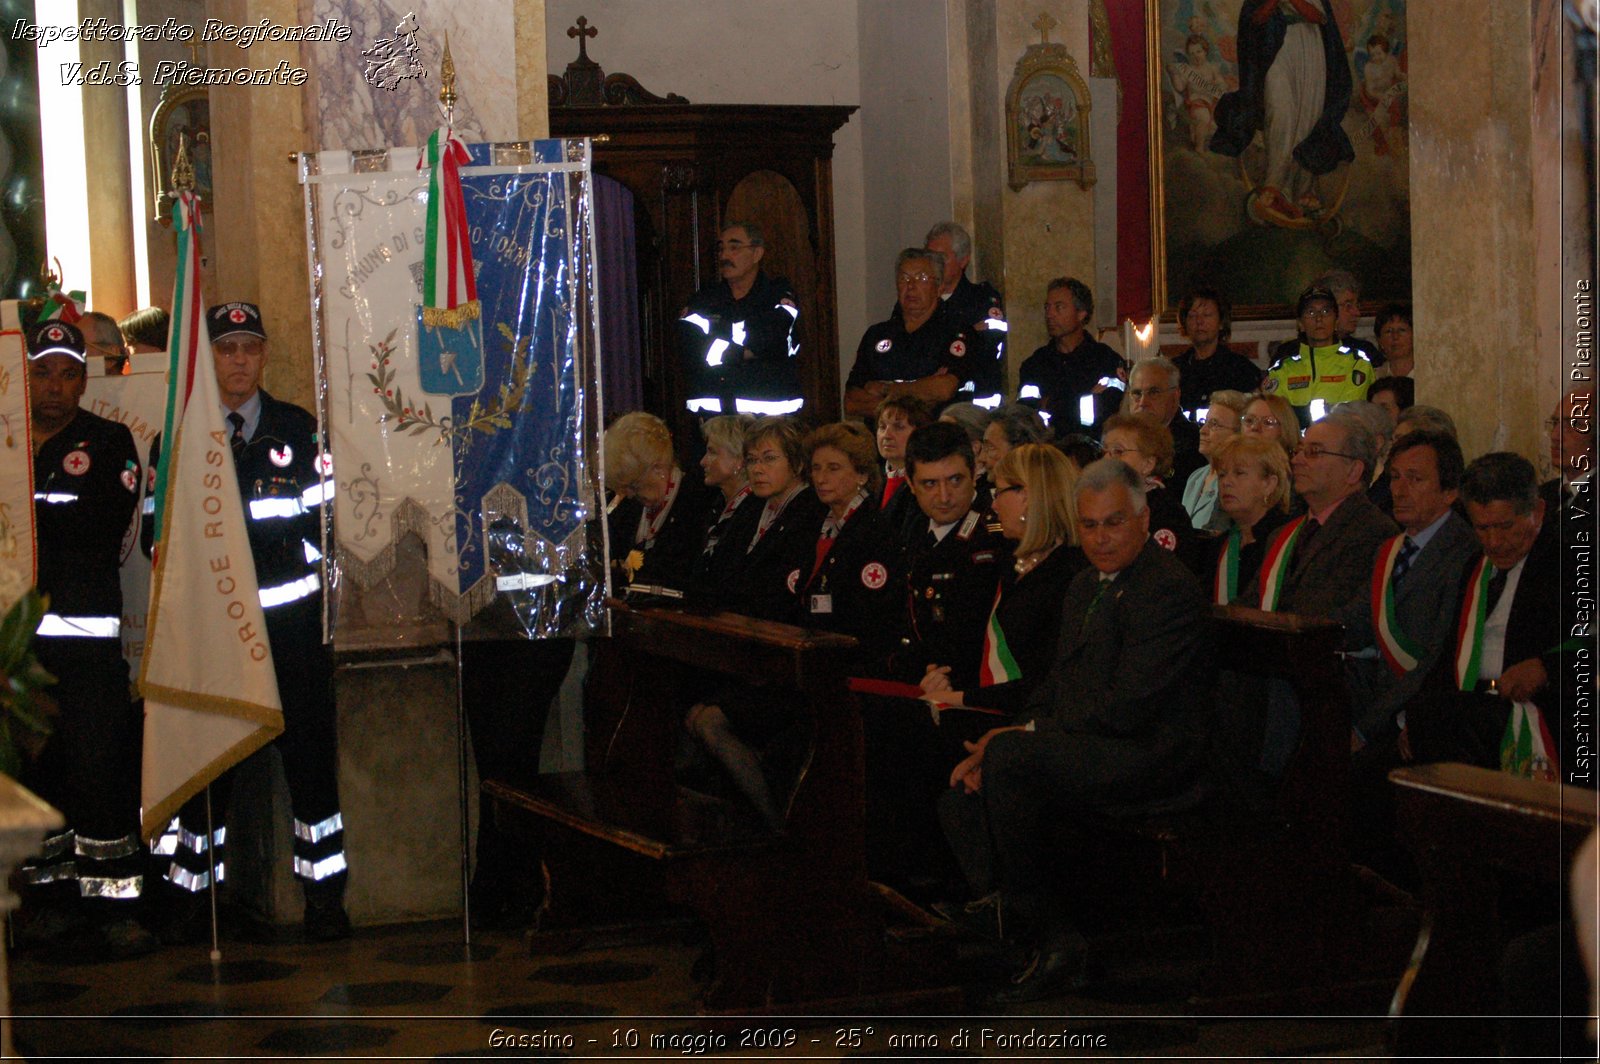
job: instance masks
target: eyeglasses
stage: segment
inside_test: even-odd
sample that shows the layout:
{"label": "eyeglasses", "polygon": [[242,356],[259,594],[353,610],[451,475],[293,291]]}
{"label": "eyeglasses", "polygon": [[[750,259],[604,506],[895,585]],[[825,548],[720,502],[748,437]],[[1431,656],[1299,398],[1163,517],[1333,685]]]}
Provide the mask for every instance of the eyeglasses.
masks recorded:
{"label": "eyeglasses", "polygon": [[1252,429],[1263,427],[1276,429],[1281,426],[1281,421],[1275,417],[1264,417],[1253,415],[1245,415],[1241,422],[1243,427]]}
{"label": "eyeglasses", "polygon": [[924,272],[915,274],[902,274],[898,275],[896,280],[897,286],[905,286],[913,284],[925,284],[933,282],[937,279],[930,274]]}
{"label": "eyeglasses", "polygon": [[1238,430],[1234,427],[1226,424],[1214,418],[1202,418],[1198,420],[1198,426],[1202,432],[1207,429],[1231,433]]}
{"label": "eyeglasses", "polygon": [[995,490],[992,497],[996,500],[1003,495],[1012,492],[1019,492],[1025,490],[1022,485],[1009,485]]}
{"label": "eyeglasses", "polygon": [[720,251],[737,252],[750,247],[761,246],[753,243],[739,240],[730,240],[728,241],[719,241],[716,248]]}
{"label": "eyeglasses", "polygon": [[239,340],[224,339],[213,343],[213,349],[215,353],[226,357],[237,354],[252,356],[261,354],[264,349],[264,341],[259,339]]}
{"label": "eyeglasses", "polygon": [[1325,448],[1321,444],[1302,444],[1299,453],[1311,460],[1326,455],[1339,457],[1354,461],[1362,460],[1357,456]]}
{"label": "eyeglasses", "polygon": [[1135,399],[1146,398],[1154,398],[1175,390],[1169,387],[1153,386],[1141,389],[1137,388],[1130,390],[1129,394]]}
{"label": "eyeglasses", "polygon": [[1133,447],[1110,446],[1105,448],[1103,453],[1112,457],[1120,459],[1124,454],[1137,453],[1144,453],[1139,448]]}
{"label": "eyeglasses", "polygon": [[1337,316],[1338,311],[1336,308],[1319,307],[1307,310],[1303,313],[1303,317],[1313,320],[1319,320]]}

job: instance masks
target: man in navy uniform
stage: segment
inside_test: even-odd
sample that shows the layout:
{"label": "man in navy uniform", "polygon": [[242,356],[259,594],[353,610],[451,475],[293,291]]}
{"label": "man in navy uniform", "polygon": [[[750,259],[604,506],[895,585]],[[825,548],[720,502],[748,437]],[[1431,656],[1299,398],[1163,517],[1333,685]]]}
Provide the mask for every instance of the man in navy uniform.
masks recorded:
{"label": "man in navy uniform", "polygon": [[989,410],[997,409],[1003,401],[1005,344],[1008,327],[1001,293],[990,282],[972,282],[965,273],[972,256],[971,235],[953,220],[935,224],[925,237],[924,247],[944,256],[944,270],[940,296],[947,312],[970,339],[974,379],[961,387],[961,397]]}
{"label": "man in navy uniform", "polygon": [[[331,652],[322,639],[320,520],[324,489],[316,421],[308,411],[274,398],[260,388],[269,348],[259,309],[251,303],[231,302],[212,307],[207,313],[221,404],[228,427],[285,721],[285,732],[276,740],[290,793],[293,815],[293,868],[305,894],[305,930],[309,938],[325,941],[348,937],[351,928],[342,904],[347,874],[337,780],[336,720]],[[203,793],[181,809],[179,837],[167,879],[196,902],[211,883]],[[225,870],[222,860],[229,775],[211,784],[218,879]],[[201,905],[181,906],[171,929],[175,938],[191,937],[199,931]]]}
{"label": "man in navy uniform", "polygon": [[694,293],[679,320],[680,347],[684,361],[688,411],[703,415],[744,413],[756,416],[796,414],[805,403],[798,376],[799,342],[797,297],[786,279],[769,276],[759,268],[765,252],[763,230],[749,222],[733,222],[723,229],[716,247],[721,280]]}
{"label": "man in navy uniform", "polygon": [[1060,438],[1075,432],[1097,433],[1102,422],[1117,411],[1125,391],[1125,362],[1119,354],[1091,336],[1088,325],[1094,309],[1093,292],[1075,278],[1059,277],[1048,283],[1044,310],[1049,342],[1034,351],[1019,370],[1019,401],[1037,407]]}
{"label": "man in navy uniform", "polygon": [[844,406],[847,417],[874,418],[883,399],[910,396],[940,408],[949,403],[962,385],[974,379],[975,368],[968,360],[968,340],[961,325],[939,298],[945,269],[941,252],[909,247],[898,254],[896,262],[897,313],[865,330],[846,383]]}
{"label": "man in navy uniform", "polygon": [[26,899],[41,905],[19,929],[19,938],[47,939],[87,917],[94,922],[103,952],[112,957],[135,956],[155,948],[156,940],[133,916],[143,888],[138,822],[139,714],[132,700],[119,636],[123,602],[118,569],[129,534],[141,478],[134,442],[127,427],[79,408],[87,383],[86,344],[76,326],[52,319],[28,331],[28,383],[33,447],[38,589],[50,599],[36,642],[38,660],[59,682],[50,691],[60,710],[39,760],[24,772],[24,783],[64,813],[68,827],[46,839],[40,855],[23,866],[23,880],[36,888]]}

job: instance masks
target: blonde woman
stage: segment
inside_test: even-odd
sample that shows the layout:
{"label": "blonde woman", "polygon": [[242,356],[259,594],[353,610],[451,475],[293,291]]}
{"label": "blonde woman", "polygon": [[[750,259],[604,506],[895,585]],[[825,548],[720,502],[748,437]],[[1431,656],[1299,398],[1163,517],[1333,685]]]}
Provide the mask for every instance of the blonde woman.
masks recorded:
{"label": "blonde woman", "polygon": [[634,583],[682,589],[687,586],[703,541],[706,488],[699,474],[686,475],[675,458],[670,430],[660,418],[642,411],[622,415],[605,433],[602,448],[606,484],[615,495],[607,517],[614,585],[620,590]]}

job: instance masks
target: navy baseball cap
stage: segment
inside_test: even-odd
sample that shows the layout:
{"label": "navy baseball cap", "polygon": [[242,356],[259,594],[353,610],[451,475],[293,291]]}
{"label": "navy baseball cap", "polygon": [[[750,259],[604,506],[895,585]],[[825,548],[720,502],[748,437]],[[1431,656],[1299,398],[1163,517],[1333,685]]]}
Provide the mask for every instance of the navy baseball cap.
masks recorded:
{"label": "navy baseball cap", "polygon": [[259,309],[255,304],[235,301],[211,307],[206,316],[210,339],[214,342],[226,335],[237,333],[246,333],[266,340],[266,336]]}
{"label": "navy baseball cap", "polygon": [[1338,302],[1331,291],[1327,287],[1313,286],[1302,293],[1297,303],[1296,317],[1303,315],[1310,304],[1314,302],[1324,301],[1337,308]]}
{"label": "navy baseball cap", "polygon": [[86,345],[82,333],[75,325],[59,320],[47,320],[37,323],[29,332],[27,338],[27,352],[29,361],[55,354],[65,355],[86,364]]}

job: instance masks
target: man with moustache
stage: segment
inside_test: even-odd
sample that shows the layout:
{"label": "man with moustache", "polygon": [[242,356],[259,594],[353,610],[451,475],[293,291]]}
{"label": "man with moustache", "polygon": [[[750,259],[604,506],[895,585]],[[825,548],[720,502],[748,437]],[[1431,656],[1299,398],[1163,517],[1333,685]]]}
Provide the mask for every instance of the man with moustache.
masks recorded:
{"label": "man with moustache", "polygon": [[898,314],[865,330],[845,385],[844,408],[848,417],[873,418],[884,399],[910,396],[940,408],[950,402],[963,384],[974,379],[976,368],[968,358],[969,344],[962,327],[939,298],[945,270],[943,254],[923,248],[906,248],[898,254],[895,266]]}
{"label": "man with moustache", "polygon": [[704,416],[739,413],[760,416],[796,414],[805,401],[798,377],[799,341],[797,296],[787,280],[769,276],[759,267],[765,253],[763,231],[752,222],[738,221],[723,228],[716,249],[721,279],[695,293],[681,314],[677,328],[689,411]]}
{"label": "man with moustache", "polygon": [[940,297],[952,319],[967,333],[973,348],[969,356],[974,367],[974,380],[962,385],[962,397],[986,409],[997,409],[1003,400],[1005,344],[1008,327],[1001,293],[989,282],[972,282],[965,273],[972,257],[972,237],[963,227],[951,220],[933,225],[925,238],[924,247],[944,256],[944,269]]}

